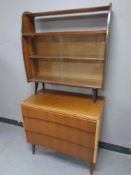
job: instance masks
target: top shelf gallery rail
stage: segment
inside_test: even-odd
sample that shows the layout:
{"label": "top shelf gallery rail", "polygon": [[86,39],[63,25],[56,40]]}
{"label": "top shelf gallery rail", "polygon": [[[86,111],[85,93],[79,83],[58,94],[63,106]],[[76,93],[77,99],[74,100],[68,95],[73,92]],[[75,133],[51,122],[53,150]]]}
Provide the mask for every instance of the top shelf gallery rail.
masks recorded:
{"label": "top shelf gallery rail", "polygon": [[25,12],[23,13],[31,17],[36,17],[45,16],[60,15],[69,14],[84,13],[98,12],[109,11],[110,9],[111,4],[107,6],[96,7],[88,8],[74,9],[65,10],[57,11],[40,12],[33,13],[27,12]]}

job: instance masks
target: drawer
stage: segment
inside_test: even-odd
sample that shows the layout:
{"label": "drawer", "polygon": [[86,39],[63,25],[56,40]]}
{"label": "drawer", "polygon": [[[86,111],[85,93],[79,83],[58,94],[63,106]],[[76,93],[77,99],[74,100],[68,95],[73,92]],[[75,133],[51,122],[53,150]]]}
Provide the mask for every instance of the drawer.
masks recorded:
{"label": "drawer", "polygon": [[94,134],[96,131],[96,121],[85,119],[87,118],[82,118],[78,116],[76,116],[74,117],[73,115],[63,114],[58,113],[44,110],[26,106],[22,105],[22,113],[25,118],[27,117],[29,118],[40,119],[46,121],[54,122],[60,124],[82,130],[87,132],[92,133]]}
{"label": "drawer", "polygon": [[94,149],[95,135],[95,134],[80,130],[81,129],[74,128],[69,126],[65,126],[64,124],[55,123],[55,122],[37,119],[30,118],[26,117],[24,117],[24,124],[26,131],[29,131],[41,134],[48,136],[50,136],[59,139],[67,141],[67,142],[76,144],[87,147],[93,149]]}
{"label": "drawer", "polygon": [[78,145],[55,138],[49,136],[43,135],[37,133],[29,132],[30,131],[26,132],[27,136],[28,139],[27,139],[29,143],[34,144],[36,144],[44,146],[48,148],[53,148],[57,150],[57,151],[61,151],[61,152],[70,154],[74,156],[76,156],[82,159],[82,160],[86,160],[90,162],[93,162],[93,150],[82,146]]}

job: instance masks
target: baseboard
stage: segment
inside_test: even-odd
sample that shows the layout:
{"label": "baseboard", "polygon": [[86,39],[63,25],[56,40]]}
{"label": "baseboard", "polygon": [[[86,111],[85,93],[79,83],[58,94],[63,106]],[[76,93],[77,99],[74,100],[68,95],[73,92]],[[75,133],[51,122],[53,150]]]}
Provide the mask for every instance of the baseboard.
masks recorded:
{"label": "baseboard", "polygon": [[6,123],[18,126],[23,127],[23,123],[21,122],[19,122],[16,120],[6,118],[0,117],[0,122]]}
{"label": "baseboard", "polygon": [[125,154],[131,155],[131,149],[129,148],[117,145],[115,145],[113,144],[100,141],[99,143],[99,147],[104,149],[117,152]]}
{"label": "baseboard", "polygon": [[[117,145],[115,145],[113,144],[100,141],[99,143],[99,147],[104,149],[117,152],[125,154],[131,155],[131,149],[129,148]],[[1,117],[0,118],[0,122],[6,123],[18,126],[23,127],[23,123],[21,122],[16,121],[18,120],[9,119]]]}

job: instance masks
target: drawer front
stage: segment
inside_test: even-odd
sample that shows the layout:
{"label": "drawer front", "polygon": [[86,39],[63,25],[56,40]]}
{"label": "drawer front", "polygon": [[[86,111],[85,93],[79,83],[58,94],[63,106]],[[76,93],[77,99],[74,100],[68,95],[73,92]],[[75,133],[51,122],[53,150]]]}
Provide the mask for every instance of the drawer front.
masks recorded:
{"label": "drawer front", "polygon": [[82,159],[82,160],[86,160],[90,162],[93,162],[93,150],[91,149],[86,148],[79,145],[76,145],[72,143],[66,142],[66,141],[55,138],[49,137],[50,136],[41,135],[36,133],[30,132],[26,132],[28,141],[29,142],[33,144],[36,144],[44,146],[49,148],[53,148],[64,153],[66,153],[70,154],[74,156],[76,156]]}
{"label": "drawer front", "polygon": [[26,117],[24,117],[24,124],[26,131],[29,131],[41,134],[48,136],[50,136],[59,139],[64,140],[68,142],[76,144],[87,147],[93,149],[94,149],[95,139],[95,134],[89,133],[72,127],[63,125],[64,124],[60,124],[53,122],[49,121],[45,121],[38,119],[34,119]]}
{"label": "drawer front", "polygon": [[64,124],[62,125],[68,126],[82,130],[87,132],[92,133],[94,134],[96,131],[96,123],[97,122],[86,119],[78,117],[76,117],[69,115],[65,115],[48,111],[38,109],[29,107],[22,105],[22,113],[24,117],[32,118],[36,119],[40,119],[46,121],[54,122],[60,124]]}

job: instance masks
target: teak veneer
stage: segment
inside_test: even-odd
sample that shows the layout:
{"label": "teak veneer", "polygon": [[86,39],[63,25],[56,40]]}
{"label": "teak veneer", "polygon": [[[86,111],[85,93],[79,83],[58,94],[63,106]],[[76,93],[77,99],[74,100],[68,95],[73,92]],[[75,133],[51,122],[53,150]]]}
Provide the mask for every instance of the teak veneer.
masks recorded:
{"label": "teak veneer", "polygon": [[101,97],[98,98],[96,103],[93,102],[91,96],[76,95],[72,94],[46,90],[42,90],[36,94],[31,96],[27,100],[23,101],[21,105],[23,118],[27,141],[32,144],[32,150],[35,154],[35,146],[36,144],[55,149],[62,152],[67,153],[80,158],[87,161],[91,164],[95,164],[96,163],[98,144],[100,124],[103,108],[104,103],[104,99]]}
{"label": "teak veneer", "polygon": [[[35,145],[40,145],[58,150],[58,151],[76,156],[83,160],[88,161],[89,165],[90,175],[93,171],[93,166],[96,162],[97,158],[99,135],[100,125],[104,103],[104,97],[98,97],[98,89],[103,89],[104,78],[108,44],[110,19],[111,17],[111,3],[109,6],[95,7],[90,8],[76,9],[57,11],[32,13],[30,12],[24,12],[22,16],[22,41],[23,55],[25,66],[27,81],[35,83],[35,95],[33,95],[21,103],[21,107],[25,132],[27,141],[32,144],[32,153],[35,154]],[[45,83],[52,84],[70,86],[74,87],[91,88],[93,93],[93,101],[92,96],[61,92],[57,91],[45,90]],[[79,22],[84,19],[86,24],[96,25],[95,27],[85,26],[82,27],[83,22]],[[43,84],[43,90],[37,92],[39,82]],[[60,21],[67,25],[62,30]],[[51,24],[47,27],[45,24]],[[55,27],[53,28],[53,23]]]}
{"label": "teak veneer", "polygon": [[[24,12],[22,16],[22,37],[23,55],[24,59],[27,78],[27,82],[35,82],[37,87],[38,83],[43,82],[41,83],[59,84],[71,86],[76,86],[81,87],[92,88],[94,102],[97,98],[97,90],[103,88],[103,79],[104,81],[106,54],[108,37],[110,20],[111,8],[111,4],[108,6],[96,7],[79,9],[75,9],[59,11],[43,12],[38,13]],[[46,22],[50,22],[51,27],[55,20],[57,22],[63,20],[69,21],[72,20],[72,25],[74,20],[83,20],[83,18],[92,20],[93,24],[97,18],[96,28],[83,28],[82,26],[76,27],[75,25],[73,29],[68,28],[63,31],[60,24],[58,31],[52,29],[47,30],[43,29],[46,28]],[[39,20],[41,28],[41,31],[37,30],[37,21]],[[101,18],[105,20],[105,26],[100,21]],[[37,89],[34,91],[37,92]]]}

